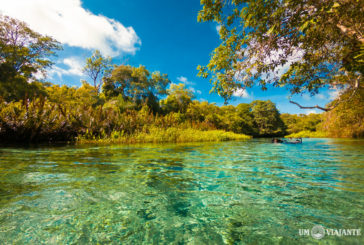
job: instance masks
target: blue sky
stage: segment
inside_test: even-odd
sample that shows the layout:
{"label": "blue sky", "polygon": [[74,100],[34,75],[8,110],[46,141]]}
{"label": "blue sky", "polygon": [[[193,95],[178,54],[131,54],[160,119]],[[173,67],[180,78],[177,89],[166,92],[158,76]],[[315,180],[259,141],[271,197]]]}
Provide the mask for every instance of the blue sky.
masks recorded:
{"label": "blue sky", "polygon": [[[115,64],[129,64],[134,66],[145,65],[150,72],[157,70],[163,73],[167,73],[171,81],[175,83],[183,82],[195,92],[196,99],[214,102],[219,105],[223,105],[223,99],[215,94],[210,94],[211,85],[207,79],[197,77],[197,66],[208,64],[210,54],[219,43],[216,23],[197,23],[197,14],[201,7],[198,0],[171,1],[167,0],[152,1],[148,0],[107,0],[103,1],[95,0],[0,0],[0,12],[27,22],[31,28],[41,33],[53,36],[63,44],[64,50],[59,52],[55,65],[48,75],[47,80],[59,84],[66,84],[72,86],[80,86],[80,79],[87,79],[81,72],[85,59],[91,55],[93,50],[100,49],[103,54],[112,56]],[[271,100],[276,104],[281,113],[310,113],[318,110],[302,110],[288,102],[289,92],[283,88],[271,88],[264,92],[255,87],[242,92],[240,97],[234,97],[230,104],[248,103],[254,100]],[[296,101],[306,105],[324,105],[338,92],[327,90],[313,98],[307,95],[295,97]]]}

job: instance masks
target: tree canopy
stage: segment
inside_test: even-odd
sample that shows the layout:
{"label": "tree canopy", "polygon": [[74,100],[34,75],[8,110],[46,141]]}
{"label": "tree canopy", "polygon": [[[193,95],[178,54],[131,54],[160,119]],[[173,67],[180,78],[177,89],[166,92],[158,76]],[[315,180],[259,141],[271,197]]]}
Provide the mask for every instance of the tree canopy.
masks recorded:
{"label": "tree canopy", "polygon": [[185,87],[185,84],[181,83],[180,84],[176,84],[172,83],[167,91],[168,95],[165,99],[161,101],[161,106],[164,111],[168,113],[169,112],[180,112],[185,113],[189,104],[191,103],[194,96],[193,92],[189,89]]}
{"label": "tree canopy", "polygon": [[36,81],[35,74],[44,73],[46,69],[52,65],[52,61],[50,60],[50,56],[55,55],[55,51],[61,49],[60,43],[48,36],[44,36],[30,29],[27,24],[7,16],[0,15],[0,77],[0,95],[7,100],[18,99],[26,95],[29,96],[39,90],[37,84],[32,84],[31,82]]}
{"label": "tree canopy", "polygon": [[[327,132],[329,136],[334,137],[356,137],[354,138],[364,137],[364,89],[362,89],[353,95],[352,93],[346,93],[342,94],[341,99],[346,101],[350,97],[352,98],[345,103],[341,103],[331,111],[324,113],[323,118],[323,130]],[[331,103],[335,104],[338,102],[335,100]]]}
{"label": "tree canopy", "polygon": [[[360,0],[312,1],[290,0],[270,0],[266,1],[244,0],[201,0],[202,8],[198,16],[198,21],[214,21],[221,27],[219,32],[221,43],[213,52],[209,64],[205,66],[199,66],[200,75],[206,78],[209,77],[213,85],[213,90],[228,101],[237,89],[250,87],[258,83],[262,89],[267,89],[268,84],[275,86],[287,86],[293,95],[307,92],[312,95],[319,92],[321,88],[326,87],[355,92],[362,87],[364,63],[364,14],[364,6]],[[331,108],[316,107],[327,111]]]}
{"label": "tree canopy", "polygon": [[274,135],[278,136],[284,134],[285,126],[283,122],[280,117],[280,114],[274,103],[269,100],[265,101],[256,100],[251,103],[251,110],[256,124],[259,130],[259,136],[269,136]]}
{"label": "tree canopy", "polygon": [[86,59],[86,64],[83,69],[83,72],[87,74],[91,79],[93,83],[94,88],[96,88],[98,92],[101,87],[104,78],[108,77],[112,69],[111,57],[103,57],[99,50],[95,50],[92,56]]}
{"label": "tree canopy", "polygon": [[157,111],[159,97],[167,94],[167,87],[170,83],[167,74],[162,74],[158,71],[152,73],[147,70],[145,66],[134,67],[129,65],[121,65],[112,69],[111,76],[104,78],[103,92],[107,98],[122,96],[124,101],[130,101],[138,104],[147,103],[150,108],[154,108],[153,111]]}
{"label": "tree canopy", "polygon": [[[245,134],[257,137],[282,136],[288,133],[298,136],[321,137],[331,136],[340,137],[360,137],[364,136],[363,89],[360,82],[362,72],[360,52],[356,54],[354,49],[337,62],[326,61],[327,68],[332,68],[332,72],[336,74],[337,81],[309,81],[303,85],[298,82],[300,69],[289,75],[295,65],[299,65],[309,52],[300,50],[302,57],[297,62],[286,61],[291,65],[279,79],[275,85],[289,85],[298,87],[293,93],[308,91],[312,93],[324,86],[341,86],[346,90],[328,106],[334,109],[320,115],[281,115],[273,102],[256,100],[249,104],[216,106],[214,103],[195,101],[193,91],[182,84],[172,84],[167,75],[147,70],[145,66],[134,67],[129,65],[111,66],[111,58],[105,58],[97,50],[86,62],[85,70],[94,82],[93,86],[84,81],[81,88],[55,85],[51,83],[37,81],[35,73],[42,73],[52,65],[50,58],[61,45],[53,39],[36,33],[28,28],[25,23],[6,17],[0,17],[0,139],[8,141],[28,142],[77,140],[81,138],[90,140],[101,139],[120,139],[124,142],[133,142],[163,140],[173,141],[195,139],[211,140],[210,135],[218,134],[220,140],[249,138]],[[248,86],[247,79],[239,83],[238,79],[245,71],[234,65],[234,76],[232,80],[223,80],[227,74],[221,73],[215,85],[222,89],[223,94],[227,100],[234,89]],[[250,85],[268,77],[269,69],[258,71],[267,64],[258,64],[248,69],[255,69],[254,76],[260,72],[260,76],[253,79]],[[352,31],[344,41],[358,39],[357,43],[361,42]],[[350,80],[344,81],[345,76],[353,76],[358,86],[350,84]],[[230,47],[226,47],[217,52],[231,51]],[[285,82],[285,76],[291,76],[292,80]],[[261,83],[263,89],[270,80]],[[247,44],[241,48],[251,50]],[[222,37],[227,29],[220,31]],[[218,2],[208,1],[206,3],[216,4]],[[236,64],[246,61],[236,60]],[[320,61],[315,55],[313,60]],[[334,70],[336,66],[340,67],[338,71]],[[237,5],[242,2],[232,1]],[[190,132],[187,137],[184,132]],[[283,58],[278,54],[277,59]],[[305,69],[311,68],[308,64]]]}

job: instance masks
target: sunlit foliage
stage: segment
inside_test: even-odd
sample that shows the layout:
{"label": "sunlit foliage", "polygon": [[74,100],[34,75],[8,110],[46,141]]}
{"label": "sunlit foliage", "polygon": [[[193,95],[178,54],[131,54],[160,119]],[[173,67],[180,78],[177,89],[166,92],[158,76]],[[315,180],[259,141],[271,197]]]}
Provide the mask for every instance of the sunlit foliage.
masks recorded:
{"label": "sunlit foliage", "polygon": [[145,66],[133,67],[129,65],[121,65],[114,68],[110,77],[105,78],[103,88],[103,92],[108,99],[114,98],[120,96],[126,101],[140,105],[146,103],[154,112],[158,112],[158,101],[160,97],[166,95],[167,93],[166,89],[170,82],[167,75],[157,71],[152,73],[147,70]]}
{"label": "sunlit foliage", "polygon": [[300,114],[298,115],[285,113],[281,115],[282,119],[287,128],[286,130],[288,134],[299,133],[297,132],[304,131],[308,131],[313,132],[320,131],[321,129],[322,118],[322,114],[318,114],[312,113],[307,115],[305,114]]}
{"label": "sunlit foliage", "polygon": [[185,85],[181,83],[182,84],[171,84],[170,89],[167,90],[168,94],[167,98],[161,101],[161,106],[164,112],[168,113],[171,112],[178,112],[185,113],[189,104],[192,102],[192,98],[194,97],[193,92],[185,87]]}
{"label": "sunlit foliage", "polygon": [[[362,87],[359,92],[355,93],[353,97],[351,93],[344,93],[341,97],[337,99],[345,100],[351,98],[347,103],[342,103],[331,111],[325,113],[323,119],[324,117],[323,127],[325,131],[327,131],[328,135],[332,137],[364,137],[364,90]],[[331,102],[335,103],[336,101]]]}
{"label": "sunlit foliage", "polygon": [[109,76],[112,69],[112,64],[111,57],[103,57],[99,50],[96,50],[91,57],[90,57],[86,59],[86,63],[83,69],[83,72],[88,75],[90,79],[91,79],[94,87],[98,92],[101,87],[104,79],[105,79]]}
{"label": "sunlit foliage", "polygon": [[25,97],[31,98],[45,93],[39,83],[32,83],[37,80],[35,75],[44,73],[46,69],[52,65],[52,63],[49,59],[49,57],[55,54],[55,51],[60,49],[61,47],[58,42],[50,37],[39,34],[30,29],[26,23],[16,20],[7,16],[0,15],[0,96],[7,101],[18,100]]}
{"label": "sunlit foliage", "polygon": [[329,87],[340,88],[350,91],[357,90],[363,81],[364,61],[364,28],[364,6],[362,1],[354,0],[331,1],[273,0],[266,1],[246,0],[201,0],[202,7],[198,16],[198,21],[214,21],[219,26],[221,43],[213,52],[208,66],[199,66],[200,75],[206,78],[209,77],[213,85],[213,90],[227,100],[231,98],[235,90],[244,87],[251,87],[257,83],[263,89],[267,89],[267,84],[288,87],[292,94],[306,92],[313,94],[318,93],[320,88]]}
{"label": "sunlit foliage", "polygon": [[[335,109],[322,115],[315,114],[305,115],[281,115],[273,102],[257,100],[247,104],[217,106],[213,103],[195,101],[193,91],[182,84],[172,84],[167,75],[159,72],[151,72],[144,66],[134,67],[130,65],[111,66],[111,58],[104,58],[97,50],[86,62],[85,71],[91,78],[93,86],[84,80],[81,87],[72,87],[56,85],[50,83],[37,81],[35,74],[43,72],[53,64],[49,58],[60,47],[59,43],[49,37],[38,34],[29,29],[25,23],[1,15],[0,23],[0,142],[51,142],[68,141],[110,143],[173,142],[241,140],[250,136],[259,137],[284,136],[288,134],[298,137],[322,137],[327,135],[337,137],[364,137],[363,119],[364,117],[363,90],[360,83],[355,91],[347,84],[342,84],[344,89],[338,98],[328,106],[335,105]],[[354,76],[360,73],[360,59],[348,52],[345,57],[354,59],[345,65],[346,72]],[[219,18],[220,9],[210,9],[221,5],[215,1],[202,1],[209,7],[200,15],[208,19],[213,16]],[[230,95],[231,89],[235,87],[229,81],[220,76],[216,85],[227,99]],[[306,89],[302,84],[294,82],[294,86],[316,92],[316,85],[308,83]],[[226,41],[230,40],[226,27],[225,25],[219,35]],[[218,23],[224,23],[222,19],[217,19]]]}

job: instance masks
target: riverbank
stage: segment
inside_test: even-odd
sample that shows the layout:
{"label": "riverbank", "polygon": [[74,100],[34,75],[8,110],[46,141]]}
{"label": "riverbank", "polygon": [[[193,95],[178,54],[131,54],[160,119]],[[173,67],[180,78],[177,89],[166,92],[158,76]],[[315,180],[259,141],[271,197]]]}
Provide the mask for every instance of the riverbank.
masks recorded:
{"label": "riverbank", "polygon": [[330,138],[327,133],[320,131],[299,131],[301,132],[290,134],[285,136],[285,138]]}
{"label": "riverbank", "polygon": [[84,136],[79,136],[77,139],[77,144],[88,144],[92,143],[99,144],[119,144],[124,143],[128,144],[137,143],[175,143],[198,142],[209,142],[232,141],[247,140],[253,137],[243,134],[237,134],[232,132],[228,132],[221,130],[206,130],[206,131],[189,128],[186,129],[174,127],[166,128],[151,127],[151,128],[129,135],[124,133],[123,131],[116,131],[112,132],[110,136],[106,136],[92,137],[86,135]]}

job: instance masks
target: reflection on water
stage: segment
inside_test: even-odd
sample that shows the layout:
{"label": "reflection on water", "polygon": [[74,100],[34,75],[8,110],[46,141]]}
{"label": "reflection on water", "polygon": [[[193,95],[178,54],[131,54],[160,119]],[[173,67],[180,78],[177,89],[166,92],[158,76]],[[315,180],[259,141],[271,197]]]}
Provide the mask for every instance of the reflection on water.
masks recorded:
{"label": "reflection on water", "polygon": [[[176,145],[94,146],[82,147],[6,148],[0,148],[0,244],[36,244],[40,243],[85,244],[109,243],[120,244],[252,244],[260,243],[273,244],[305,244],[318,242],[312,238],[299,236],[299,229],[311,229],[316,223],[329,228],[363,228],[364,212],[364,141],[352,140],[310,139],[299,145],[270,144],[268,140],[256,140],[241,142],[209,143]],[[347,243],[363,244],[364,238],[360,237],[325,237],[320,242],[339,244]]]}

